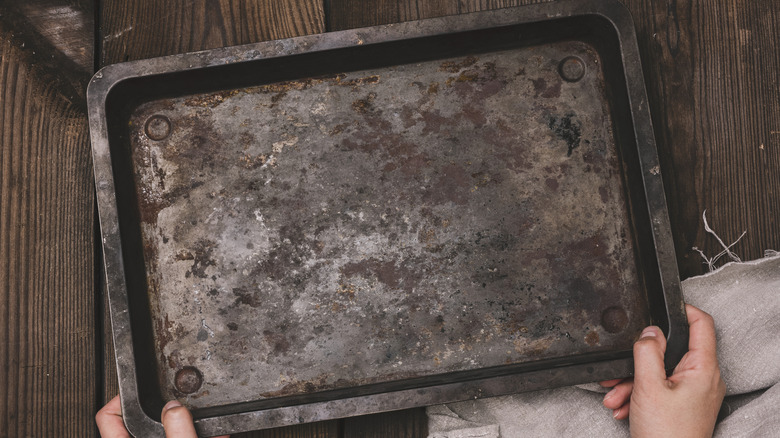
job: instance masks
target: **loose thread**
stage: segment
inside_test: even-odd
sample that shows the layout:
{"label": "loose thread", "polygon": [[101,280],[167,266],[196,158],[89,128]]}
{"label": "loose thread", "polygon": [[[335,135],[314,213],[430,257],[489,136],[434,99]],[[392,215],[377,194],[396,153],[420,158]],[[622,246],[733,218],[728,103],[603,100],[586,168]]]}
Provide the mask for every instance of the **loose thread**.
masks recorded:
{"label": "loose thread", "polygon": [[706,218],[706,210],[704,210],[702,217],[703,219],[705,231],[713,235],[724,250],[711,258],[708,258],[703,251],[696,247],[691,248],[698,252],[703,259],[705,264],[707,264],[710,271],[714,271],[716,262],[725,255],[729,257],[733,261],[738,262],[742,262],[738,255],[730,249],[735,245],[746,235],[747,231],[745,230],[734,242],[727,246],[720,237],[710,227]]}

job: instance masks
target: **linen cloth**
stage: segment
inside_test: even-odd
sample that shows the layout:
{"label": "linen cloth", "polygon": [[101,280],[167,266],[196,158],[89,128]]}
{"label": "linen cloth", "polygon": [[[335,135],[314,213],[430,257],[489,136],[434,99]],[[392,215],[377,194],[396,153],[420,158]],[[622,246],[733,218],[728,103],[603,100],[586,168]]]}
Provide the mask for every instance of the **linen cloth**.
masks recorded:
{"label": "linen cloth", "polygon": [[[685,301],[709,313],[715,321],[720,369],[727,388],[727,392],[713,437],[780,437],[780,254],[744,263],[730,263],[713,272],[684,280],[682,286]],[[602,403],[604,390],[596,383],[556,389],[428,407],[429,438],[597,437],[629,437],[628,421],[616,421]]]}

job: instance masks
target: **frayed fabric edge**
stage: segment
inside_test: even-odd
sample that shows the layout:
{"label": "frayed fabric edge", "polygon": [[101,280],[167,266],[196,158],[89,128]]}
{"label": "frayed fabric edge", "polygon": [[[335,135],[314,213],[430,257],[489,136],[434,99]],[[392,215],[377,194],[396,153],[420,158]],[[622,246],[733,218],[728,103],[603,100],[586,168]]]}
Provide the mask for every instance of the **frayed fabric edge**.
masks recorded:
{"label": "frayed fabric edge", "polygon": [[730,262],[712,271],[692,278],[705,278],[718,273],[726,268],[729,268],[730,266],[747,265],[757,265],[774,260],[780,259],[780,252],[773,250],[766,250],[764,257],[748,261]]}

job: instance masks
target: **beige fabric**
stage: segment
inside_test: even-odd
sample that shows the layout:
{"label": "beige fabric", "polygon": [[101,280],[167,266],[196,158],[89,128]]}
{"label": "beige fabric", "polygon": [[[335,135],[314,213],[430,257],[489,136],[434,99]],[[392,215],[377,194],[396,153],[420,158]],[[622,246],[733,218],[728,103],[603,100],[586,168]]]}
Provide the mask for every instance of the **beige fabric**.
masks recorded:
{"label": "beige fabric", "polygon": [[[715,320],[721,369],[727,388],[727,396],[714,437],[765,437],[780,436],[780,256],[775,255],[764,259],[743,263],[731,263],[710,274],[688,279],[682,283],[685,301],[711,314]],[[592,437],[628,437],[628,422],[612,420],[610,411],[602,406],[602,391],[593,384],[436,406],[428,408],[430,438]]]}

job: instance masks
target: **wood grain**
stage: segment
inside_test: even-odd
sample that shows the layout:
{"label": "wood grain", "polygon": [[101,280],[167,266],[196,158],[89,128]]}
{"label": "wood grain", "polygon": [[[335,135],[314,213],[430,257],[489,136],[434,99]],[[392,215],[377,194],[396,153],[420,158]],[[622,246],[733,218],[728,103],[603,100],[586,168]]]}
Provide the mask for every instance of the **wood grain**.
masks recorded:
{"label": "wood grain", "polygon": [[705,233],[701,216],[706,209],[710,224],[727,243],[733,242],[745,229],[749,232],[734,249],[744,260],[762,257],[764,249],[780,247],[779,207],[777,195],[780,188],[779,137],[772,134],[780,124],[780,103],[776,75],[780,61],[780,53],[776,36],[780,27],[779,2],[775,0],[765,2],[701,0],[686,0],[669,3],[652,0],[624,0],[634,17],[654,124],[681,277],[685,278],[706,272],[701,257],[691,249],[696,245],[711,257],[722,249],[714,238]]}
{"label": "wood grain", "polygon": [[248,43],[292,37],[325,31],[322,2],[313,0],[173,0],[162,2],[154,0],[106,0],[102,5],[99,41],[101,50],[100,64],[104,65],[126,61]]}
{"label": "wood grain", "polygon": [[45,45],[60,54],[59,64],[71,62],[80,70],[86,73],[92,73],[93,66],[94,17],[91,5],[81,5],[61,0],[27,0],[16,3],[16,7],[27,23],[25,24],[45,41]]}
{"label": "wood grain", "polygon": [[356,417],[345,420],[344,425],[344,438],[372,437],[395,438],[406,438],[417,437],[422,438],[428,436],[427,425],[427,417],[425,413],[425,409],[413,409],[401,411],[391,412],[379,414]]}
{"label": "wood grain", "polygon": [[61,93],[57,82],[46,81],[45,58],[31,63],[29,55],[2,21],[0,28],[0,437],[41,436],[85,437],[94,436],[93,415],[97,408],[96,389],[94,286],[93,265],[93,191],[86,109],[75,105]]}
{"label": "wood grain", "polygon": [[[702,176],[697,181],[697,196],[707,211],[710,224],[726,243],[731,243],[746,229],[747,234],[734,250],[746,260],[760,257],[767,248],[780,248],[780,139],[780,89],[777,84],[780,67],[780,43],[777,36],[780,31],[780,1],[753,2],[738,0],[726,2],[713,1],[696,9],[698,26],[693,43],[695,107],[701,112],[697,118],[695,135],[700,141]],[[695,244],[705,247],[711,256],[721,250],[715,240],[700,231]]]}
{"label": "wood grain", "polygon": [[372,1],[350,0],[327,0],[328,8],[328,30],[339,30],[423,19],[429,18],[516,6],[538,3],[551,0],[380,0]]}
{"label": "wood grain", "polygon": [[291,426],[245,433],[232,435],[233,438],[333,438],[342,436],[342,421],[337,420],[333,421],[321,422],[295,426]]}

